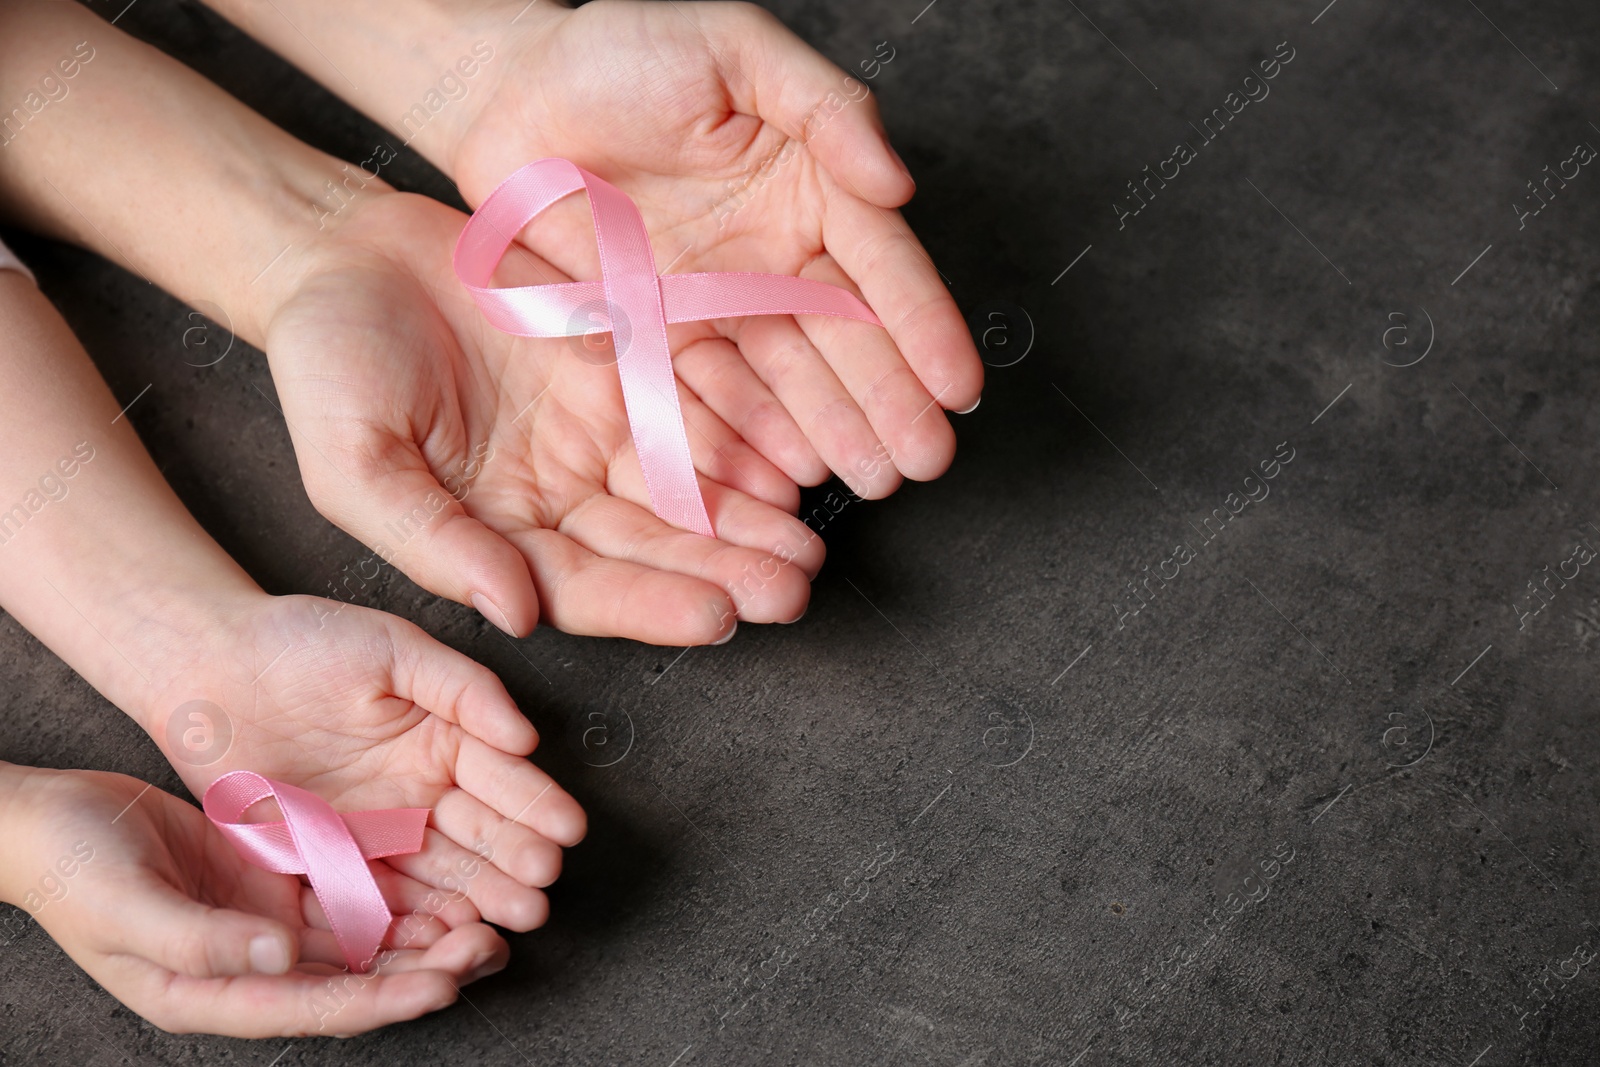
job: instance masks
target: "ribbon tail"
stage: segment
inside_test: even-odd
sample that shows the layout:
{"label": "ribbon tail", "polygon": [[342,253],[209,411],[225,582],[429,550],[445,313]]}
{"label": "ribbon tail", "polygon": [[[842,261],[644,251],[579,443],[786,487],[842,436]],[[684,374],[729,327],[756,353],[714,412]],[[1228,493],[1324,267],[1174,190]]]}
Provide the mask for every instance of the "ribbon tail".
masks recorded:
{"label": "ribbon tail", "polygon": [[338,813],[320,797],[297,787],[274,782],[274,792],[306,868],[306,874],[326,914],[340,948],[352,971],[365,971],[377,953],[393,918],[360,850]]}
{"label": "ribbon tail", "polygon": [[626,410],[653,510],[662,520],[707,537],[715,536],[699,487],[681,410],[667,336],[660,282],[644,223],[632,200],[608,183],[585,172],[584,177],[594,216],[603,281]]}

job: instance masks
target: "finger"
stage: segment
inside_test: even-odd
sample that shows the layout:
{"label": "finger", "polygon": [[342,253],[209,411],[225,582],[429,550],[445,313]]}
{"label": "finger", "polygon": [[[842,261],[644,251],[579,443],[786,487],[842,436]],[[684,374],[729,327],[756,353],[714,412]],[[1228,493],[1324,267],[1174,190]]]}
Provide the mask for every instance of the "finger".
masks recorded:
{"label": "finger", "polygon": [[792,514],[798,509],[800,493],[797,483],[742,437],[684,384],[679,381],[680,402],[693,465],[704,476],[762,501],[779,510]]}
{"label": "finger", "polygon": [[546,621],[563,632],[580,635],[622,637],[654,645],[687,646],[718,644],[731,637],[737,622],[737,610],[724,590],[710,582],[675,573],[659,571],[630,561],[605,558],[580,545],[565,533],[552,530],[530,529],[510,536],[528,559]]}
{"label": "finger", "polygon": [[[432,592],[478,608],[497,626],[522,635],[532,630],[538,606],[525,564],[505,540],[469,516],[432,471],[470,469],[490,442],[478,441],[451,408],[460,384],[448,370],[461,364],[461,355],[438,308],[415,278],[397,276],[391,265],[368,264],[329,272],[304,283],[289,306],[275,315],[266,342],[275,379],[291,386],[281,390],[285,416],[308,493],[320,512]],[[445,237],[457,215],[434,211],[427,219]],[[338,351],[347,374],[333,376],[326,369],[328,351]],[[375,390],[363,382],[369,373],[388,388]]]}
{"label": "finger", "polygon": [[414,443],[381,437],[383,431],[373,431],[362,452],[340,452],[335,472],[320,458],[300,463],[307,490],[321,514],[364,543],[426,590],[477,609],[491,624],[515,637],[533,631],[538,617],[538,601],[521,555],[500,535],[467,513],[461,503],[442,487]]}
{"label": "finger", "polygon": [[[623,558],[707,580],[717,580],[710,565],[723,546],[742,546],[760,554],[755,561],[741,555],[726,561],[720,575],[745,574],[744,564],[758,563],[774,554],[798,565],[808,581],[818,574],[825,554],[822,545],[796,516],[798,496],[793,506],[775,507],[768,499],[746,493],[726,479],[715,477],[716,460],[702,449],[715,439],[698,431],[708,422],[723,424],[679,383],[699,485],[716,537],[687,541],[676,536],[687,533],[655,517],[640,463],[612,464],[605,484],[612,496],[595,494],[570,510],[561,530],[593,551],[610,558]],[[603,516],[603,521],[577,521],[586,512]],[[633,504],[635,511],[619,508],[618,504]],[[723,582],[731,594],[734,587]]]}
{"label": "finger", "polygon": [[[334,972],[348,968],[344,951],[332,931],[309,926],[301,931],[299,951],[300,957],[297,969],[309,973],[322,973],[325,967]],[[327,923],[319,904],[304,906],[307,912],[316,912],[316,921],[325,927]]]}
{"label": "finger", "polygon": [[[822,543],[791,516],[706,480],[701,489],[719,537],[715,539],[679,529],[661,520],[642,506],[620,495],[597,495],[584,502],[562,525],[576,541],[599,554],[716,583],[725,591],[741,621],[792,623],[804,613],[809,600],[810,576],[801,565],[791,566],[777,554],[809,564],[818,562]],[[799,530],[786,529],[778,536],[778,550],[759,551],[729,543],[734,532],[748,539],[773,532],[773,516],[781,516]],[[755,522],[740,510],[759,512]],[[750,528],[762,519],[767,520],[760,531]],[[723,529],[730,531],[728,540],[721,539]],[[742,510],[734,501],[749,504]]]}
{"label": "finger", "polygon": [[536,748],[538,733],[512,700],[500,679],[488,668],[442,644],[411,623],[389,615],[383,616],[390,630],[394,656],[392,678],[396,696],[412,702],[447,721],[460,725],[467,733],[512,754],[526,756]]}
{"label": "finger", "polygon": [[[796,321],[828,361],[868,419],[876,436],[884,443],[888,459],[906,477],[921,482],[938,477],[947,469],[955,454],[955,435],[937,396],[931,395],[885,330],[855,321],[823,316],[802,316]],[[817,280],[851,289],[851,280],[826,254],[809,263],[803,274]]]}
{"label": "finger", "polygon": [[562,789],[542,770],[525,759],[511,756],[469,738],[461,745],[456,764],[456,780],[463,789],[512,822],[520,824],[549,840],[564,846],[577,845],[586,834],[586,816],[578,802]]}
{"label": "finger", "polygon": [[968,328],[934,266],[898,212],[877,208],[837,188],[828,197],[823,229],[825,249],[859,289],[928,393],[946,410],[967,411],[979,401],[983,382],[982,365]]}
{"label": "finger", "polygon": [[408,950],[387,952],[380,955],[377,970],[386,975],[428,970],[444,973],[461,986],[503,969],[509,959],[510,949],[504,938],[488,924],[475,923],[454,930],[424,951]]}
{"label": "finger", "polygon": [[702,478],[699,485],[710,517],[721,541],[757,553],[762,559],[762,571],[765,575],[770,558],[781,566],[797,568],[808,582],[815,579],[825,559],[826,549],[822,540],[795,514],[780,511],[735,489]]}
{"label": "finger", "polygon": [[[418,936],[430,938],[419,942],[424,945],[432,943],[431,932],[443,932],[480,921],[481,916],[469,899],[459,892],[451,892],[448,885],[441,889],[408,876],[391,865],[387,858],[382,861],[371,861],[368,865],[389,909],[395,918],[389,934],[416,946]],[[431,934],[421,934],[424,929]]]}
{"label": "finger", "polygon": [[678,381],[679,400],[694,467],[704,476],[766,502],[777,510],[793,513],[799,506],[799,489],[795,482],[741,437],[682,382]]}
{"label": "finger", "polygon": [[722,73],[736,111],[761,117],[801,144],[831,173],[873,203],[893,208],[909,200],[915,188],[908,171],[889,143],[876,103],[862,80],[847,75],[763,9],[747,4],[691,5],[726,68]]}
{"label": "finger", "polygon": [[[679,379],[739,437],[782,471],[789,480],[800,485],[817,485],[828,476],[828,468],[792,416],[733,343],[725,337],[706,337],[683,346],[674,358],[673,365]],[[780,500],[762,497],[775,506],[784,507]]]}
{"label": "finger", "polygon": [[[481,915],[465,894],[457,889],[440,889],[403,874],[385,861],[369,861],[368,866],[393,918],[384,943],[393,947],[426,947],[442,937],[452,929],[480,921]],[[331,926],[315,892],[307,886],[301,893],[301,913],[309,931],[331,932]],[[306,937],[302,934],[302,960],[313,959]],[[336,955],[332,962],[340,962],[343,958]]]}
{"label": "finger", "polygon": [[891,462],[885,462],[888,453],[861,408],[797,322],[790,316],[762,316],[730,322],[729,328],[750,365],[793,416],[826,465],[842,479],[854,494],[869,499],[882,499],[900,486],[900,474]]}
{"label": "finger", "polygon": [[473,842],[473,851],[491,861],[503,871],[524,885],[541,888],[548,886],[559,876],[562,864],[562,851],[560,846],[518,823],[507,819],[462,789],[452,789],[435,804],[432,816],[433,824],[456,843]]}
{"label": "finger", "polygon": [[[401,946],[386,941],[371,963],[371,971],[387,975],[425,969],[440,971],[449,975],[459,984],[502,968],[508,953],[504,939],[491,927],[482,922],[472,922],[444,932],[427,946]],[[319,930],[307,933],[301,965],[297,970],[306,973],[337,973],[348,970],[343,954],[331,933]],[[497,959],[499,966],[490,966]]]}
{"label": "finger", "polygon": [[[388,858],[387,862],[405,874],[452,896],[464,894],[487,921],[518,931],[531,930],[543,924],[548,916],[548,901],[540,890],[519,883],[492,863],[484,861],[430,828],[425,835],[423,848],[419,852]],[[469,868],[473,871],[469,876],[460,872]]]}
{"label": "finger", "polygon": [[337,973],[324,975],[296,972],[278,976],[254,976],[219,979],[177,978],[153,968],[132,975],[112,973],[93,976],[143,1017],[172,1033],[209,1033],[244,1038],[311,1035],[344,1036],[364,1032],[445,1008],[460,995],[449,975],[437,970],[418,970],[390,975]]}
{"label": "finger", "polygon": [[199,979],[253,974],[280,975],[288,971],[298,959],[298,937],[286,925],[263,916],[205,905],[181,893],[166,883],[152,878],[130,887],[129,905],[138,915],[133,921],[117,921],[106,930],[106,951],[140,958],[173,973]]}

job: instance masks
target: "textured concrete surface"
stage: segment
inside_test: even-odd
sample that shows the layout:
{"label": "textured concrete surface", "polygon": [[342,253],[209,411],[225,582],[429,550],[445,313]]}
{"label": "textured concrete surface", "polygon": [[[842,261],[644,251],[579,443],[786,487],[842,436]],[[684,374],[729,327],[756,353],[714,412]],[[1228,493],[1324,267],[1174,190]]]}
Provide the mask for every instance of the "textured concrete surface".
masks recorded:
{"label": "textured concrete surface", "polygon": [[[775,10],[846,68],[893,53],[872,82],[921,190],[908,212],[997,364],[948,477],[873,505],[812,494],[831,554],[804,622],[744,631],[727,647],[686,652],[540,633],[514,646],[468,613],[392,578],[372,599],[498,669],[548,739],[540,758],[593,812],[591,840],[571,854],[548,928],[515,939],[514,964],[446,1013],[348,1042],[254,1042],[163,1036],[99,991],[35,928],[11,934],[0,973],[0,1058],[9,1063],[698,1064],[1578,1064],[1600,1057],[1600,975],[1579,965],[1596,946],[1600,861],[1595,849],[1600,577],[1586,567],[1519,629],[1530,581],[1600,538],[1594,489],[1599,177],[1585,169],[1519,229],[1525,184],[1600,136],[1594,90],[1600,10],[1584,2],[1385,5],[1370,0],[1103,4],[983,0],[780,0]],[[183,362],[184,309],[135,278],[76,251],[18,240],[122,398],[155,384],[130,417],[206,525],[272,590],[317,592],[361,551],[307,505],[258,353],[197,370]],[[121,769],[178,788],[151,744],[8,619],[0,712],[7,759]],[[121,20],[312,142],[353,160],[386,135],[192,5],[146,0]],[[1262,88],[1244,80],[1259,60],[1294,55],[1212,141],[1190,125]],[[449,197],[449,185],[416,160],[394,168],[399,185]],[[1172,175],[1141,210],[1127,188],[1146,165]],[[568,744],[600,721],[607,745]],[[1145,603],[1128,586],[1162,570]],[[1195,158],[1163,165],[1186,138]]]}

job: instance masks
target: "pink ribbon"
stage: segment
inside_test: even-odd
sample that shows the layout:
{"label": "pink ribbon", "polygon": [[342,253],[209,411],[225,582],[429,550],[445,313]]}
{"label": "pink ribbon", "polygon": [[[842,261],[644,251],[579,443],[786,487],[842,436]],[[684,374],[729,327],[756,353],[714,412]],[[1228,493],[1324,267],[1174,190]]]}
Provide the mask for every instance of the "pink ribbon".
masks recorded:
{"label": "pink ribbon", "polygon": [[[825,283],[781,275],[719,272],[659,276],[642,216],[628,195],[564,158],[548,158],[525,165],[497,187],[472,215],[459,237],[454,256],[455,271],[491,324],[512,335],[548,338],[611,330],[630,428],[654,512],[664,521],[706,536],[715,536],[700,492],[681,411],[666,330],[667,324],[743,316],[816,314],[850,318],[881,325],[870,309],[852,294]],[[599,252],[602,280],[498,289],[488,287],[495,269],[522,228],[554,203],[584,188],[589,196]]]}
{"label": "pink ribbon", "polygon": [[[247,771],[233,771],[212,782],[203,798],[205,814],[249,862],[274,872],[307,876],[352,972],[364,971],[376,955],[393,917],[365,860],[420,851],[429,808],[386,809],[340,814],[314,793]],[[270,797],[276,799],[285,822],[239,823],[246,809]]]}

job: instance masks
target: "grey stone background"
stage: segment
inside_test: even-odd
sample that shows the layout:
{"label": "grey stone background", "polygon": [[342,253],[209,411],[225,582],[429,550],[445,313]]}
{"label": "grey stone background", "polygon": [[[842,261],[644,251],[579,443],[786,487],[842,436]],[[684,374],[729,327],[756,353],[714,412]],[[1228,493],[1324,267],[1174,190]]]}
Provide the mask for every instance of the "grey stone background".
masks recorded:
{"label": "grey stone background", "polygon": [[[1588,478],[1595,454],[1599,173],[1588,167],[1520,230],[1513,204],[1580,142],[1599,144],[1595,54],[1600,8],[1574,0],[1519,7],[1502,0],[1074,3],[983,0],[777,0],[773,8],[845,69],[894,49],[871,83],[921,190],[907,212],[996,363],[948,477],[834,514],[816,491],[830,556],[802,624],[742,630],[728,647],[683,651],[540,632],[516,644],[393,575],[372,599],[498,669],[546,738],[538,757],[592,812],[591,838],[570,855],[547,928],[514,939],[514,962],[447,1012],[359,1039],[252,1042],[162,1035],[99,992],[36,927],[11,932],[0,972],[0,1059],[7,1063],[700,1064],[1580,1064],[1600,1059],[1600,974],[1568,962],[1597,935],[1595,660],[1600,651],[1600,575],[1585,567],[1522,629],[1513,606],[1600,521]],[[129,417],[205,525],[272,591],[317,593],[363,552],[306,503],[262,358],[246,349],[205,370],[184,363],[185,308],[124,272],[76,250],[16,239],[123,399],[154,383]],[[121,769],[181,791],[151,743],[8,618],[0,626],[6,759]],[[118,23],[188,62],[301,137],[352,160],[390,138],[192,3],[144,0]],[[1114,204],[1285,40],[1294,60],[1121,229]],[[1196,530],[1284,442],[1295,459],[1209,543]],[[1117,605],[1182,542],[1196,557],[1135,616]],[[390,180],[452,200],[450,185],[412,158]]]}

